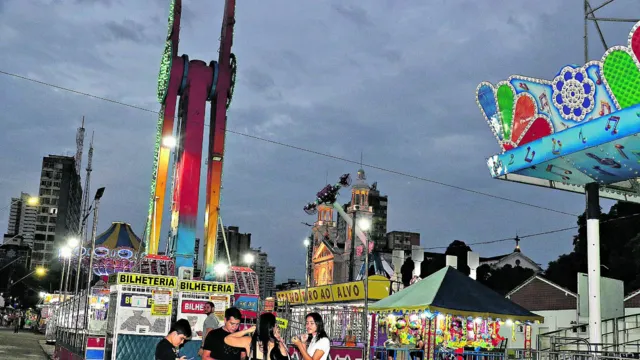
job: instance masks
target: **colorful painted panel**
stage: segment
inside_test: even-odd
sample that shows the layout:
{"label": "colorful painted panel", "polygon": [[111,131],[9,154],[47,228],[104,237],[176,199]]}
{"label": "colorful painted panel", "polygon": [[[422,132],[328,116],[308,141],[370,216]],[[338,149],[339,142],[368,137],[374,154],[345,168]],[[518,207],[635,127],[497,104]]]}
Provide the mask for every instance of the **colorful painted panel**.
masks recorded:
{"label": "colorful painted panel", "polygon": [[[625,159],[622,154],[635,157],[634,151],[640,151],[640,140],[635,146],[637,138],[636,134],[640,133],[640,104],[634,106],[582,124],[564,131],[531,142],[525,147],[520,147],[492,157],[487,162],[493,177],[497,177],[509,173],[520,173],[520,171],[534,166],[539,167],[554,159],[563,158],[569,166],[577,166],[586,174],[591,177],[597,177],[593,170],[599,173],[598,169],[606,170],[606,168],[593,169],[593,166],[601,166],[609,160],[603,160],[616,155],[623,158],[625,165],[629,166],[627,174],[635,174],[636,165],[629,159]],[[615,142],[610,147],[604,148],[609,142]],[[622,173],[619,169],[617,177],[623,177]],[[598,178],[603,179],[606,174],[602,173]],[[609,184],[609,180],[597,180]],[[621,181],[626,178],[620,178],[616,181]],[[624,150],[621,154],[617,149]],[[546,176],[540,178],[549,179]],[[596,154],[603,151],[601,155]],[[584,150],[595,148],[589,151]]]}
{"label": "colorful painted panel", "polygon": [[[477,88],[477,103],[504,153],[520,146],[525,154],[534,141],[601,118],[608,118],[617,112],[640,105],[640,64],[638,60],[640,53],[640,21],[631,30],[628,40],[628,46],[616,46],[609,49],[599,61],[592,61],[580,67],[574,65],[564,66],[551,81],[514,75],[495,85],[483,81]],[[538,163],[548,161],[557,155],[540,157]],[[506,164],[492,163],[492,169],[497,166]],[[537,149],[537,156],[542,156]],[[564,142],[565,147],[570,143]]]}

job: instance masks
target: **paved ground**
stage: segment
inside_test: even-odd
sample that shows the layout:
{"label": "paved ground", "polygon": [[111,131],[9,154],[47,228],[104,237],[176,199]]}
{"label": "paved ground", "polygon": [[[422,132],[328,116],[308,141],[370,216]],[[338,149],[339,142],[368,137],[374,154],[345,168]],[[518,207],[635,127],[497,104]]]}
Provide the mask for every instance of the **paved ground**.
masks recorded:
{"label": "paved ground", "polygon": [[7,359],[44,360],[48,359],[48,358],[40,345],[40,340],[44,340],[44,336],[42,335],[27,331],[23,331],[17,334],[13,333],[13,330],[5,327],[0,327],[0,359],[3,360]]}

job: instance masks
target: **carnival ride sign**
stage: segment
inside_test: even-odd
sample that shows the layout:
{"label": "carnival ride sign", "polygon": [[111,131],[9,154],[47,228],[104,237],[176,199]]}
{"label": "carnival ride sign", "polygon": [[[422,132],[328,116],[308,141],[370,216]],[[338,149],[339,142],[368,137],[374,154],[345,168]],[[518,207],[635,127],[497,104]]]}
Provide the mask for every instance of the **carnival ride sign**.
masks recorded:
{"label": "carnival ride sign", "polygon": [[202,293],[211,293],[220,294],[233,295],[235,290],[233,283],[221,282],[202,281],[192,280],[181,280],[178,285],[179,291],[187,292]]}
{"label": "carnival ride sign", "polygon": [[[313,304],[339,302],[345,302],[363,300],[365,296],[364,285],[364,281],[344,283],[308,288],[308,297],[307,304]],[[382,276],[377,275],[369,277],[368,285],[369,283],[368,296],[370,300],[379,300],[388,296],[389,292],[390,281]],[[279,304],[283,304],[287,302],[292,305],[303,304],[305,299],[305,289],[296,289],[278,292],[277,291],[276,296]]]}
{"label": "carnival ride sign", "polygon": [[126,285],[146,286],[153,287],[172,288],[176,288],[177,281],[177,277],[130,273],[119,273],[113,274],[109,277],[109,284]]}
{"label": "carnival ride sign", "polygon": [[489,158],[487,162],[492,177],[582,193],[585,184],[596,183],[609,186],[600,193],[602,197],[640,202],[640,193],[635,181],[640,171],[640,64],[640,22],[630,32],[627,46],[616,46],[607,50],[600,61],[591,61],[582,66],[564,66],[551,81],[515,75],[495,85],[483,81],[477,88],[477,103],[503,152]]}

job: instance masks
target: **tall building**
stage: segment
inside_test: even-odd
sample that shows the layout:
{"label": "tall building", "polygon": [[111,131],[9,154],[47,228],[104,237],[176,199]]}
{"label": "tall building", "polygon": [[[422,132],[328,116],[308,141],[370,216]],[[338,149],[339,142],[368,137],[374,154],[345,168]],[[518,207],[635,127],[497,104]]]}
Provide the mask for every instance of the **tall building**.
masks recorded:
{"label": "tall building", "polygon": [[[245,266],[244,261],[244,256],[248,253],[252,252],[251,247],[251,233],[239,233],[239,226],[230,226],[224,227],[225,235],[227,240],[227,244],[231,261],[231,265],[236,266]],[[222,229],[219,229],[216,245],[216,257],[219,259],[223,259],[227,262],[227,251],[224,244],[224,239],[222,233]]]}
{"label": "tall building", "polygon": [[79,236],[81,214],[82,192],[80,177],[77,172],[74,157],[50,155],[43,158],[39,193],[40,201],[39,212],[36,219],[36,226],[34,240],[33,254],[31,266],[45,266],[57,256],[57,251],[70,236]]}
{"label": "tall building", "polygon": [[259,285],[259,295],[261,299],[274,296],[275,290],[275,266],[271,266],[268,261],[268,255],[259,248],[257,249],[251,249],[254,255],[255,259],[251,267],[254,270],[258,277]]}
{"label": "tall building", "polygon": [[33,246],[36,227],[36,220],[38,212],[38,205],[33,196],[23,192],[20,197],[11,199],[8,226],[7,232],[4,237],[5,241],[14,244],[29,246]]}
{"label": "tall building", "polygon": [[387,249],[410,251],[412,248],[412,246],[420,246],[420,233],[409,232],[405,231],[392,231],[386,234],[387,242]]}

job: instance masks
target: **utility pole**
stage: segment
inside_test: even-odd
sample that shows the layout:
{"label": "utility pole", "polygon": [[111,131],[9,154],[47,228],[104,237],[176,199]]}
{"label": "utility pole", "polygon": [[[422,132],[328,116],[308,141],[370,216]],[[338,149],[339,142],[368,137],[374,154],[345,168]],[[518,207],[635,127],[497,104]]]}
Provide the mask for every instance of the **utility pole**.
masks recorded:
{"label": "utility pole", "polygon": [[349,282],[355,281],[355,250],[356,228],[357,215],[358,211],[354,205],[354,211],[352,219],[351,230],[351,241],[350,245],[349,264],[350,265],[349,272]]}

